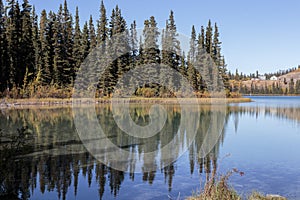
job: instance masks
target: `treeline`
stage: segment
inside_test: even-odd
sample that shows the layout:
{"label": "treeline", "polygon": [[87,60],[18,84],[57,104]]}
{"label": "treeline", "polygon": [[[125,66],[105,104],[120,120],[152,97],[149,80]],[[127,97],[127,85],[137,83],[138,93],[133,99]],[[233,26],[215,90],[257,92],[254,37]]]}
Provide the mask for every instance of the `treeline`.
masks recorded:
{"label": "treeline", "polygon": [[264,84],[266,85],[258,85],[255,83],[251,83],[251,84],[250,88],[245,85],[244,85],[240,88],[239,93],[246,94],[258,94],[277,95],[300,95],[300,80],[294,81],[292,78],[290,82],[285,84],[285,83],[274,82],[270,85]]}
{"label": "treeline", "polygon": [[252,94],[257,95],[300,95],[300,80],[295,80],[292,78],[289,82],[283,81],[234,81],[232,80],[230,84],[231,90],[234,92],[246,95]]}
{"label": "treeline", "polygon": [[[121,9],[117,6],[113,9],[109,21],[103,1],[100,6],[100,17],[95,21],[91,15],[82,28],[80,24],[79,8],[76,8],[75,18],[70,12],[66,0],[59,7],[57,12],[43,10],[39,18],[36,13],[35,8],[26,0],[20,5],[18,1],[10,0],[4,5],[2,0],[0,0],[0,88],[1,96],[16,98],[39,97],[56,97],[63,98],[72,96],[72,89],[76,75],[82,63],[90,52],[97,46],[121,33],[126,33],[127,37],[124,45],[130,48],[130,52],[113,62],[102,79],[97,86],[98,96],[109,96],[113,93],[116,83],[123,74],[138,65],[155,63],[168,65],[179,72],[188,79],[195,92],[201,96],[207,91],[207,84],[203,76],[212,76],[211,69],[206,69],[206,75],[201,74],[194,68],[192,61],[199,57],[200,52],[205,51],[212,58],[219,70],[218,75],[224,83],[226,88],[229,88],[227,71],[224,58],[221,54],[221,43],[219,39],[219,33],[217,24],[212,25],[210,20],[206,28],[202,26],[198,35],[193,25],[190,42],[190,49],[187,56],[181,49],[173,12],[171,11],[162,35],[158,31],[154,15],[144,21],[144,28],[142,37],[138,39],[135,21],[128,26],[126,21],[122,15]],[[164,87],[155,85],[148,85],[136,90],[136,95],[153,97],[170,96],[176,95]],[[118,51],[119,45],[110,46],[111,51]],[[162,50],[159,49],[158,40],[160,36],[162,40]],[[145,48],[150,44],[151,48]]]}
{"label": "treeline", "polygon": [[[230,71],[229,70],[228,75],[230,80],[244,80],[242,81],[251,80],[253,78],[259,78],[259,71],[257,71],[254,73],[246,74],[242,72],[239,72],[237,68],[235,72],[236,73],[234,73]],[[300,64],[297,69],[296,67],[295,67],[284,70],[280,70],[276,72],[266,73],[263,74],[266,78],[268,80],[273,76],[279,77],[287,74],[298,70],[300,69]]]}

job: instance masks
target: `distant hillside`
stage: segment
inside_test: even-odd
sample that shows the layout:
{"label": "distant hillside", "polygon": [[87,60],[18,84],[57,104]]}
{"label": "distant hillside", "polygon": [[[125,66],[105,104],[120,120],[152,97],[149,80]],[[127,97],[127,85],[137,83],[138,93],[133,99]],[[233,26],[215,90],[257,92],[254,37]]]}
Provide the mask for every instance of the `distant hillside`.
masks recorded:
{"label": "distant hillside", "polygon": [[279,81],[281,81],[289,83],[291,80],[292,78],[295,83],[297,80],[300,80],[300,69],[298,69],[296,70],[291,72],[287,74],[283,75],[279,77],[278,78]]}
{"label": "distant hillside", "polygon": [[300,68],[298,68],[286,74],[277,77],[277,80],[264,80],[257,78],[248,78],[245,80],[239,81],[235,80],[231,80],[230,83],[231,87],[234,92],[239,92],[243,94],[272,94],[299,95],[300,93]]}

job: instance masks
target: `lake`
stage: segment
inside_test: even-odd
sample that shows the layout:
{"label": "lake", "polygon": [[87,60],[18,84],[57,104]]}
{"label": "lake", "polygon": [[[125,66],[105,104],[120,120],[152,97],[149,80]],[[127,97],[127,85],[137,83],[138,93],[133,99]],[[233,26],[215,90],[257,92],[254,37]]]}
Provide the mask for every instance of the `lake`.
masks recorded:
{"label": "lake", "polygon": [[[249,103],[231,104],[227,106],[187,106],[183,108],[178,105],[166,105],[154,115],[149,115],[153,110],[150,105],[130,105],[128,113],[133,122],[146,130],[147,125],[157,119],[157,123],[164,120],[163,126],[158,128],[155,135],[141,137],[126,134],[126,128],[133,127],[120,127],[117,120],[128,120],[122,109],[114,109],[108,105],[98,105],[94,107],[84,106],[76,108],[64,107],[9,109],[0,110],[0,127],[2,131],[0,149],[0,199],[182,199],[200,191],[206,181],[215,169],[219,175],[224,174],[235,168],[244,173],[242,176],[238,173],[232,175],[229,180],[230,184],[241,194],[245,196],[254,190],[267,194],[279,194],[292,199],[300,199],[300,97],[258,97],[252,97],[254,102]],[[93,122],[97,122],[103,132],[98,134],[97,129],[93,129]],[[24,138],[16,137],[23,134]]]}

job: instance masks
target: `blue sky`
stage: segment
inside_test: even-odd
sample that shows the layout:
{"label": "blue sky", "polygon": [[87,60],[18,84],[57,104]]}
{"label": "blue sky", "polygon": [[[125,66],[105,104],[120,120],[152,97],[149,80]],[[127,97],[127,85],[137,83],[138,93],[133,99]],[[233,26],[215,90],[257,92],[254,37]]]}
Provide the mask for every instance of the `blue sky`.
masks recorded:
{"label": "blue sky", "polygon": [[[190,35],[192,25],[196,25],[196,30],[199,31],[201,25],[206,25],[209,19],[218,23],[220,31],[223,50],[229,69],[234,72],[237,67],[242,72],[249,73],[253,73],[257,70],[262,73],[267,72],[271,72],[292,67],[297,67],[300,62],[300,0],[254,0],[250,1],[232,0],[217,0],[213,1],[193,0],[135,0],[104,0],[109,18],[112,9],[118,4],[128,24],[135,20],[137,21],[138,28],[143,28],[143,21],[153,15],[156,19],[160,28],[164,28],[166,19],[168,19],[170,9],[174,11],[177,29],[181,34]],[[80,11],[81,23],[88,19],[91,14],[95,20],[99,15],[100,0],[68,0],[69,9],[74,13],[76,6],[78,6]],[[59,5],[64,0],[30,0],[31,4],[35,5],[38,13],[43,9],[57,11]]]}

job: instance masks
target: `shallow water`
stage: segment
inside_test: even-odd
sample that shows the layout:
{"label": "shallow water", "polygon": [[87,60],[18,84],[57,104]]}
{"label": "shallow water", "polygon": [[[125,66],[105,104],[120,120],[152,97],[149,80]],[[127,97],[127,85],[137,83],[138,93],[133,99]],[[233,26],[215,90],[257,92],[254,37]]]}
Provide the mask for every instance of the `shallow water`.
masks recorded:
{"label": "shallow water", "polygon": [[[75,111],[71,108],[41,108],[6,110],[0,110],[0,127],[7,135],[15,135],[17,129],[27,125],[31,132],[31,137],[27,140],[25,145],[17,150],[13,149],[9,153],[2,147],[11,141],[2,137],[1,149],[0,174],[0,196],[5,194],[7,198],[34,199],[175,199],[183,199],[195,192],[199,191],[213,170],[217,169],[218,173],[223,174],[235,168],[246,173],[242,176],[233,173],[229,182],[242,194],[246,195],[255,190],[265,193],[279,194],[292,199],[300,199],[300,158],[299,154],[300,142],[300,97],[251,97],[255,102],[239,104],[232,104],[227,107],[212,106],[202,106],[198,108],[191,106],[182,109],[177,105],[165,106],[166,116],[166,121],[162,129],[154,136],[147,138],[139,138],[128,135],[121,130],[116,123],[114,117],[121,119],[125,118],[122,111],[114,113],[110,106],[97,106],[94,113],[97,118],[97,122],[102,128],[104,135],[99,136],[91,134],[93,116],[88,107],[79,108]],[[143,127],[147,126],[153,119],[149,114],[150,106],[130,106],[130,115],[134,122]],[[127,153],[116,161],[109,160],[112,152],[105,143],[100,143],[105,139],[123,150]],[[78,112],[82,116],[81,120],[74,120],[74,113]],[[86,127],[85,132],[78,133],[82,127]],[[163,150],[170,143],[171,149]],[[195,126],[197,131],[193,133]]]}

